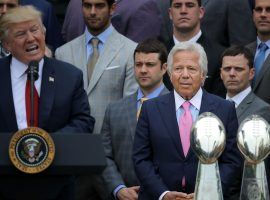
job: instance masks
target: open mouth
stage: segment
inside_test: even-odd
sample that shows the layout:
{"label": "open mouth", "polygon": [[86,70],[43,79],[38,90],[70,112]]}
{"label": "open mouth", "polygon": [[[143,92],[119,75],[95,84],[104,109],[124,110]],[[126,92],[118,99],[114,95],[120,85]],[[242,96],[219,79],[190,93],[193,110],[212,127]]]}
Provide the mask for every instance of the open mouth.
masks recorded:
{"label": "open mouth", "polygon": [[38,49],[38,45],[33,45],[31,46],[26,49],[26,52],[32,52],[37,50]]}

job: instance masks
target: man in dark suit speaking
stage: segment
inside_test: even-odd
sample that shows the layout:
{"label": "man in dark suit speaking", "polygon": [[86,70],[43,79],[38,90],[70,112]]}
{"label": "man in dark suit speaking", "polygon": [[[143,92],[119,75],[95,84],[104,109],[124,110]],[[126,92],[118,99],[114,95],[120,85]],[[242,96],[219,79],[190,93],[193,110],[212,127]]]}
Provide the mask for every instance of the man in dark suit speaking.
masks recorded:
{"label": "man in dark suit speaking", "polygon": [[[224,199],[228,199],[236,192],[231,188],[241,173],[242,160],[236,146],[236,134],[238,125],[236,113],[233,104],[214,95],[208,93],[201,88],[207,73],[207,60],[206,55],[203,49],[199,44],[187,42],[182,42],[173,48],[168,57],[168,68],[170,72],[170,77],[174,87],[174,91],[166,95],[153,99],[147,101],[143,104],[140,117],[137,126],[134,140],[133,157],[135,171],[141,184],[139,195],[139,199],[147,200],[154,199],[164,200],[177,199],[193,199],[198,161],[197,157],[191,149],[189,140],[191,124],[197,119],[198,115],[204,112],[211,112],[218,116],[223,123],[226,130],[226,146],[224,151],[218,160],[222,184]],[[232,187],[239,189],[241,187]],[[185,126],[190,123],[189,127]]]}
{"label": "man in dark suit speaking", "polygon": [[[82,72],[73,66],[63,62],[45,57],[45,29],[42,23],[41,13],[31,6],[22,6],[9,10],[0,20],[0,38],[4,47],[12,54],[0,60],[0,88],[1,92],[0,101],[0,132],[14,132],[28,127],[27,102],[26,94],[27,72],[29,63],[34,60],[38,62],[39,66],[39,77],[35,82],[35,90],[37,94],[38,104],[38,112],[37,119],[35,118],[35,125],[45,130],[50,133],[58,132],[69,133],[88,133],[92,132],[94,125],[94,120],[90,115],[89,103],[85,92],[83,88],[83,79]],[[51,181],[46,183],[41,180],[39,176],[1,176],[0,181],[0,199],[19,199],[24,199],[21,193],[28,194],[29,199],[72,199],[72,190],[69,190],[73,180],[69,177],[52,177]]]}

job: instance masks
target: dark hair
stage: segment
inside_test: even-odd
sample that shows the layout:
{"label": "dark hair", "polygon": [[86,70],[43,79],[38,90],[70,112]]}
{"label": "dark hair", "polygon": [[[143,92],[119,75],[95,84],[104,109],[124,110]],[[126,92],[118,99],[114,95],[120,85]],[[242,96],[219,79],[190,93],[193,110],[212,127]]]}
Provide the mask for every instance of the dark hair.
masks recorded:
{"label": "dark hair", "polygon": [[[115,4],[115,0],[106,0],[108,4],[109,8],[110,6],[110,9],[113,4],[114,2]],[[82,4],[84,1],[85,0],[82,0]]]}
{"label": "dark hair", "polygon": [[162,65],[167,62],[167,54],[168,56],[167,50],[164,44],[159,41],[160,40],[154,39],[147,39],[142,42],[139,43],[134,51],[134,61],[135,59],[135,54],[138,53],[158,53],[159,55],[159,60],[160,60]]}
{"label": "dark hair", "polygon": [[[201,7],[201,0],[197,0],[199,6]],[[172,4],[172,2],[173,0],[170,0],[170,8]]]}
{"label": "dark hair", "polygon": [[254,57],[251,51],[246,47],[241,45],[238,46],[234,45],[236,46],[232,46],[228,48],[224,51],[222,55],[222,59],[226,56],[231,56],[244,55],[244,57],[248,60],[248,64],[249,68],[253,68],[253,63]]}

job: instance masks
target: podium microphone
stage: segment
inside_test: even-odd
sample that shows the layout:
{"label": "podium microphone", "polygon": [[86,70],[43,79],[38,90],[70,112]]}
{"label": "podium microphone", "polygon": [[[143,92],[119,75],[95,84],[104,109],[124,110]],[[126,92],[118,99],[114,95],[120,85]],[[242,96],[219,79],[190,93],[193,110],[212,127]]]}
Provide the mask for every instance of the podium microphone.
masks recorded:
{"label": "podium microphone", "polygon": [[39,69],[39,62],[37,61],[30,61],[29,65],[28,66],[27,74],[27,78],[30,82],[30,99],[31,103],[30,120],[30,126],[34,126],[34,112],[38,112],[34,110],[34,83],[39,77],[39,73],[38,75]]}

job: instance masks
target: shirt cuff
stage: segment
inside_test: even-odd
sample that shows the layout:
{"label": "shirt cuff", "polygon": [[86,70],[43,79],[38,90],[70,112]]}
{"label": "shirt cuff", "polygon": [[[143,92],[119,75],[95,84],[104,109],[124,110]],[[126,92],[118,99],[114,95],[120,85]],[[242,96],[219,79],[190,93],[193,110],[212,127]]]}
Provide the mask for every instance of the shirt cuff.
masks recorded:
{"label": "shirt cuff", "polygon": [[121,185],[117,186],[113,191],[113,194],[115,199],[118,199],[117,196],[118,191],[123,188],[127,188],[126,187],[125,185]]}
{"label": "shirt cuff", "polygon": [[162,200],[165,195],[166,194],[170,191],[166,191],[164,192],[160,195],[160,196],[158,200]]}

